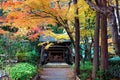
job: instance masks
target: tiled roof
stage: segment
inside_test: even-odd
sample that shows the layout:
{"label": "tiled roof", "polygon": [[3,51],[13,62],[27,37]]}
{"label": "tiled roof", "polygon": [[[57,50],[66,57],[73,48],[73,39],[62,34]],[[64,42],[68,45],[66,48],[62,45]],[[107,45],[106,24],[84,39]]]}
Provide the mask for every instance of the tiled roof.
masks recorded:
{"label": "tiled roof", "polygon": [[48,42],[46,41],[53,42],[70,42],[72,41],[64,39],[58,40],[53,37],[49,36],[43,36],[45,35],[41,36],[40,35],[39,41],[42,42]]}

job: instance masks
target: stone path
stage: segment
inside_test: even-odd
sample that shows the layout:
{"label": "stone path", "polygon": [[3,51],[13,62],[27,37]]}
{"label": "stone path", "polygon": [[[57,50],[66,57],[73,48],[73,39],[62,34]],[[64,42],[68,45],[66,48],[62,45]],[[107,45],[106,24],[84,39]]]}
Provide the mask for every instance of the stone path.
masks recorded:
{"label": "stone path", "polygon": [[47,65],[43,68],[43,72],[41,74],[41,79],[39,80],[74,80],[74,75],[72,70],[68,64],[64,63],[50,63],[46,64]]}
{"label": "stone path", "polygon": [[41,79],[39,80],[74,80],[74,75],[71,69],[69,68],[44,68],[44,71],[41,75]]}

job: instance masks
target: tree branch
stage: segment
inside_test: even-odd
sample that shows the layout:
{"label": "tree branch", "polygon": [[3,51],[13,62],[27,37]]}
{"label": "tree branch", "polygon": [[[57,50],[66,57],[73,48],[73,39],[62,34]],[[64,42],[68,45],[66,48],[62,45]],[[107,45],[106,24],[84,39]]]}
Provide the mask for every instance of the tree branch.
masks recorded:
{"label": "tree branch", "polygon": [[65,15],[66,17],[67,15],[67,14],[69,11],[71,6],[72,0],[69,0],[68,7],[68,9]]}
{"label": "tree branch", "polygon": [[106,14],[108,11],[105,10],[107,9],[101,8],[97,5],[95,4],[90,0],[85,0],[86,2],[91,8],[92,9],[96,11],[101,13]]}

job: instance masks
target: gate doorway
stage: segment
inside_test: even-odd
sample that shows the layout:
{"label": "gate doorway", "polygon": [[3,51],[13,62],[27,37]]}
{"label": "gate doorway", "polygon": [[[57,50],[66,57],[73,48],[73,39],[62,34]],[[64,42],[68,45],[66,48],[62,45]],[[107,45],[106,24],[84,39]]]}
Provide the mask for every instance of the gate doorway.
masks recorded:
{"label": "gate doorway", "polygon": [[72,56],[69,48],[65,46],[55,46],[57,45],[53,46],[49,47],[50,48],[46,50],[43,46],[41,53],[41,63],[42,65],[50,62],[50,63],[53,62],[62,63],[60,62],[65,63],[71,64],[72,62]]}
{"label": "gate doorway", "polygon": [[63,51],[50,51],[48,54],[48,61],[51,62],[65,62],[65,56]]}

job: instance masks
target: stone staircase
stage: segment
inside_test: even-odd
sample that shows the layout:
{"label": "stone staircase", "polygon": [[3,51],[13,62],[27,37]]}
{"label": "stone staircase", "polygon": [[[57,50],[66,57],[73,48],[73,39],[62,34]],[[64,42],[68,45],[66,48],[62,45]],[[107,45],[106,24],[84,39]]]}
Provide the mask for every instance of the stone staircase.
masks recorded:
{"label": "stone staircase", "polygon": [[[40,80],[75,80],[74,74],[72,68],[71,70],[71,66],[66,63],[60,63],[56,62],[58,63],[48,63],[44,65],[43,66],[43,73],[42,71]],[[80,80],[80,79],[76,77],[76,80]]]}
{"label": "stone staircase", "polygon": [[44,65],[43,64],[43,68],[71,68],[69,67],[71,66],[66,63],[48,63]]}
{"label": "stone staircase", "polygon": [[74,79],[74,75],[71,69],[72,68],[43,68],[44,72],[42,73],[41,74],[41,79],[39,80],[74,80],[73,77]]}

